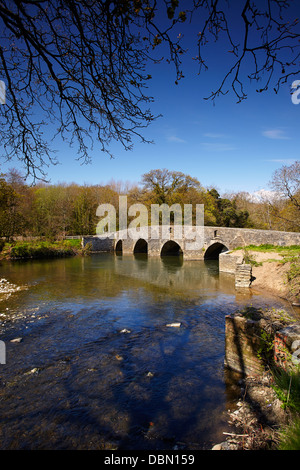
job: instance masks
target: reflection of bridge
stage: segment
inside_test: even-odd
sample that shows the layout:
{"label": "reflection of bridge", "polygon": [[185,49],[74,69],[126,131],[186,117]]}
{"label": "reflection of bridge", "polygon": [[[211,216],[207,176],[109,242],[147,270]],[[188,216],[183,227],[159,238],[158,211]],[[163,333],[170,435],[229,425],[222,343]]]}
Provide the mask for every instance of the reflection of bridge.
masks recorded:
{"label": "reflection of bridge", "polygon": [[233,282],[230,274],[219,272],[218,268],[218,264],[213,261],[203,261],[199,269],[199,263],[195,263],[194,261],[184,260],[180,257],[162,257],[161,259],[157,257],[148,257],[142,254],[137,254],[133,256],[114,256],[114,274],[128,278],[133,278],[141,283],[147,289],[158,288],[158,293],[162,289],[165,291],[171,290],[173,296],[176,295],[193,298],[198,297],[199,292],[203,299],[209,297],[220,290],[225,294],[235,296],[236,301],[244,300],[251,293],[237,291]]}
{"label": "reflection of bridge", "polygon": [[192,241],[188,232],[183,229],[183,235],[179,238],[175,226],[165,227],[167,226],[158,226],[154,227],[141,227],[140,236],[131,236],[130,229],[117,232],[103,236],[83,236],[83,246],[90,242],[92,246],[92,251],[101,252],[122,252],[123,254],[146,253],[150,256],[179,255],[181,254],[188,259],[217,259],[220,253],[241,246],[267,244],[283,246],[296,245],[300,245],[300,233],[234,228],[205,226],[199,229],[202,233],[201,240],[197,249],[191,249]]}

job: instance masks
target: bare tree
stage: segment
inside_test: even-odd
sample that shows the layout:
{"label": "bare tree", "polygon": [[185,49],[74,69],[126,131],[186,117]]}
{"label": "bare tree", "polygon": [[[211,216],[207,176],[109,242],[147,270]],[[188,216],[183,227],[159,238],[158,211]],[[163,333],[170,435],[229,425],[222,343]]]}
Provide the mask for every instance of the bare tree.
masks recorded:
{"label": "bare tree", "polygon": [[281,219],[289,224],[289,227],[299,229],[300,225],[300,161],[294,161],[296,162],[289,166],[284,165],[274,173],[271,183],[272,189],[276,191],[279,197],[279,202],[274,201],[269,203],[272,209],[273,215]]}
{"label": "bare tree", "polygon": [[[8,160],[16,158],[25,163],[29,175],[45,177],[45,165],[57,162],[49,139],[44,135],[50,124],[57,127],[52,136],[60,135],[70,143],[78,146],[78,157],[87,163],[90,159],[90,150],[95,142],[100,150],[110,154],[110,142],[117,139],[127,150],[132,148],[135,137],[146,143],[143,130],[156,118],[148,107],[153,99],[147,94],[147,85],[151,77],[147,71],[148,61],[157,61],[161,55],[175,66],[175,78],[177,83],[183,76],[181,59],[184,52],[184,36],[180,33],[184,23],[199,24],[199,35],[194,39],[198,53],[194,58],[200,63],[200,71],[207,66],[204,56],[205,46],[213,39],[224,45],[225,38],[229,46],[229,55],[233,60],[219,87],[209,96],[213,99],[232,88],[239,101],[246,98],[243,73],[245,63],[249,79],[260,81],[265,74],[266,82],[258,91],[266,90],[275,79],[275,90],[292,75],[299,72],[299,22],[292,15],[296,2],[285,0],[245,0],[241,1],[217,0],[51,0],[1,0],[0,5],[0,79],[6,84],[6,104],[0,106],[0,136],[3,149],[2,156]],[[237,20],[232,21],[232,15],[239,18],[237,38],[235,32]]]}
{"label": "bare tree", "polygon": [[[0,51],[1,77],[6,84],[6,104],[1,106],[1,138],[6,159],[17,157],[26,164],[28,172],[35,176],[39,173],[44,174],[44,163],[56,163],[48,141],[43,136],[43,132],[50,122],[56,124],[58,134],[72,143],[77,142],[79,155],[85,162],[89,161],[89,152],[95,134],[99,150],[109,153],[109,144],[112,139],[118,140],[126,149],[130,149],[135,135],[145,142],[141,130],[155,118],[147,107],[152,99],[144,93],[147,82],[151,77],[146,73],[146,64],[149,59],[148,48],[150,41],[154,46],[157,32],[151,21],[155,5],[151,7],[148,2],[128,1],[55,0],[51,1],[38,0],[30,1],[7,0],[0,2],[0,24],[1,36]],[[148,35],[143,43],[141,32]],[[175,44],[170,42],[170,47],[175,49]]]}
{"label": "bare tree", "polygon": [[[214,99],[221,94],[226,94],[231,88],[239,102],[247,98],[247,93],[245,88],[246,78],[260,84],[257,92],[267,91],[271,87],[277,92],[282,84],[300,72],[300,30],[298,14],[300,14],[298,2],[285,0],[247,0],[239,1],[213,0],[209,1],[197,2],[197,11],[200,6],[206,10],[204,25],[199,34],[197,59],[200,64],[200,68],[207,68],[206,61],[204,57],[204,47],[212,37],[216,41],[223,38],[229,46],[228,54],[232,56],[228,70],[222,79],[219,87],[211,93],[209,98]],[[232,22],[233,9],[239,21]],[[235,33],[236,28],[239,33]]]}

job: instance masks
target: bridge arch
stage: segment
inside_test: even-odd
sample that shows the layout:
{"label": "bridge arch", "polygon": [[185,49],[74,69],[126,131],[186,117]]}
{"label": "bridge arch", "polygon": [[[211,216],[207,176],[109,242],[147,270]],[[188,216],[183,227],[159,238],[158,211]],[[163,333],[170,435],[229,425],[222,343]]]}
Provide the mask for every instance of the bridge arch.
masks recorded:
{"label": "bridge arch", "polygon": [[206,249],[206,250],[204,254],[204,259],[217,259],[219,258],[219,254],[228,250],[227,246],[225,245],[221,242],[216,242],[212,244]]}
{"label": "bridge arch", "polygon": [[166,256],[173,255],[178,256],[183,254],[183,251],[178,243],[173,240],[168,240],[170,241],[165,242],[161,249],[160,255],[162,256]]}
{"label": "bridge arch", "polygon": [[141,239],[138,239],[134,247],[133,253],[148,253],[148,243],[145,239],[139,238]]}
{"label": "bridge arch", "polygon": [[115,252],[118,253],[122,253],[123,251],[123,244],[122,240],[118,240],[118,241],[115,246]]}

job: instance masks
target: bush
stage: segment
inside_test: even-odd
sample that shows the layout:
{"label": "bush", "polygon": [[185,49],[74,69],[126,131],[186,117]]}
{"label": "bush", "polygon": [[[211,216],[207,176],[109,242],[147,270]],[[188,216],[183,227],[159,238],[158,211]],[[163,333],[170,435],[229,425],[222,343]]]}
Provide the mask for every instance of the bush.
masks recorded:
{"label": "bush", "polygon": [[10,247],[10,257],[15,258],[26,258],[30,257],[30,252],[29,245],[25,243],[19,244],[19,243]]}
{"label": "bush", "polygon": [[21,243],[17,243],[11,247],[10,252],[10,258],[16,259],[41,258],[48,258],[59,257],[72,256],[76,254],[75,250],[71,244],[63,242],[36,242],[32,243],[26,242]]}

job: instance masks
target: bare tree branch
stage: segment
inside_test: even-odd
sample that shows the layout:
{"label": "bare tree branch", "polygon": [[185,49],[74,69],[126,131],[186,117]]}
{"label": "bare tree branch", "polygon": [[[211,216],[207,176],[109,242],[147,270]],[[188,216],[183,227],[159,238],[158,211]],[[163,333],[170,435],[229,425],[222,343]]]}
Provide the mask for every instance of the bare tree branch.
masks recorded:
{"label": "bare tree branch", "polygon": [[[51,141],[58,135],[71,144],[77,144],[79,159],[88,163],[93,146],[111,156],[110,143],[117,140],[127,150],[131,149],[136,138],[145,143],[144,130],[155,118],[149,107],[154,99],[147,94],[147,85],[151,77],[148,71],[148,64],[164,59],[174,64],[176,82],[183,78],[182,57],[186,50],[184,46],[183,23],[199,24],[199,32],[195,42],[198,53],[199,73],[208,67],[204,54],[207,45],[213,41],[228,45],[228,67],[217,89],[208,97],[213,100],[218,96],[232,90],[239,102],[247,98],[246,81],[265,82],[256,90],[261,92],[273,87],[275,91],[292,76],[300,72],[300,35],[298,18],[291,18],[291,8],[297,0],[245,0],[238,2],[227,0],[4,0],[0,3],[0,77],[6,84],[6,104],[0,106],[0,137],[3,150],[0,156],[7,160],[16,158],[25,163],[28,173],[36,177],[46,177],[45,166],[57,163]],[[239,31],[238,38],[235,29],[238,25]]]}

